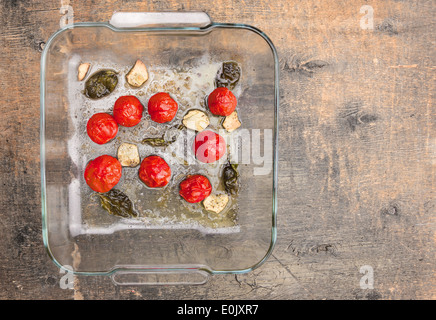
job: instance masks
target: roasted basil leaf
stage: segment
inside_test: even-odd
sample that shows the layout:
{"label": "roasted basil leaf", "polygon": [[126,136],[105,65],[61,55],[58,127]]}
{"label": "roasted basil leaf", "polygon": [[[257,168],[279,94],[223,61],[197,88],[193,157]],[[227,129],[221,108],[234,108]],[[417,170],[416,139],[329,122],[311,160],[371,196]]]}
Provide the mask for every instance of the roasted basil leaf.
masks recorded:
{"label": "roasted basil leaf", "polygon": [[170,140],[168,141],[163,138],[146,138],[142,140],[142,143],[147,144],[154,147],[165,147],[169,145],[174,142],[175,142],[176,139]]}
{"label": "roasted basil leaf", "polygon": [[215,86],[218,87],[226,87],[230,90],[233,90],[236,86],[240,78],[241,74],[241,69],[237,62],[231,61],[226,61],[228,62],[224,62],[219,70],[215,79]]}
{"label": "roasted basil leaf", "polygon": [[165,147],[175,142],[180,134],[180,129],[181,131],[184,127],[183,123],[179,125],[175,125],[168,129],[167,131],[162,137],[158,138],[144,138],[142,141],[143,144],[147,144],[154,147]]}
{"label": "roasted basil leaf", "polygon": [[102,208],[106,210],[109,213],[113,215],[126,218],[133,217],[137,217],[138,213],[133,209],[133,204],[126,194],[116,189],[112,189],[106,193],[99,194],[100,201]]}
{"label": "roasted basil leaf", "polygon": [[233,164],[227,163],[224,167],[222,173],[222,179],[226,192],[232,195],[236,195],[238,193],[239,187],[239,183],[238,179],[239,175],[237,169],[237,164]]}
{"label": "roasted basil leaf", "polygon": [[114,90],[117,85],[118,81],[118,77],[116,72],[112,70],[102,70],[92,75],[86,82],[84,94],[89,98],[94,99],[98,99],[106,96]]}

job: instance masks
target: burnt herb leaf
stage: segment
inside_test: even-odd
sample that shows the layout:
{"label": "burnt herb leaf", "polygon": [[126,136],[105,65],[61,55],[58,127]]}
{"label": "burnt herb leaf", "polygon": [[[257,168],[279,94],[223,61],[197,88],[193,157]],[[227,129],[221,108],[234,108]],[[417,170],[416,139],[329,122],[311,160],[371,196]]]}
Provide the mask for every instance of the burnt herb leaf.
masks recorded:
{"label": "burnt herb leaf", "polygon": [[219,70],[215,79],[215,86],[218,87],[226,87],[230,90],[233,90],[237,84],[240,78],[241,74],[241,69],[237,62],[231,61],[226,61],[228,62],[224,62]]}
{"label": "burnt herb leaf", "polygon": [[98,194],[100,199],[101,207],[106,210],[110,214],[117,216],[126,218],[133,217],[137,217],[138,213],[133,209],[133,204],[126,194],[116,189],[112,189],[106,193],[102,194]]}
{"label": "burnt herb leaf", "polygon": [[161,138],[146,138],[142,140],[142,143],[147,144],[154,147],[160,147],[164,146],[165,147],[174,142],[176,140],[172,141],[166,141],[165,139]]}
{"label": "burnt herb leaf", "polygon": [[236,195],[238,191],[239,187],[239,184],[238,179],[239,175],[237,169],[238,164],[233,164],[227,163],[224,167],[222,173],[222,179],[226,192],[232,195]]}
{"label": "burnt herb leaf", "polygon": [[108,95],[114,90],[117,85],[118,81],[117,73],[113,70],[101,70],[93,75],[86,81],[84,94],[89,98],[94,99],[98,99]]}
{"label": "burnt herb leaf", "polygon": [[[165,147],[175,142],[179,136],[179,132],[176,132],[181,130],[184,128],[183,124],[178,124],[180,125],[175,125],[170,128],[162,137],[158,138],[159,137],[151,138],[144,138],[142,141],[143,144],[147,144],[154,147]],[[169,138],[170,139],[165,139],[165,137]]]}

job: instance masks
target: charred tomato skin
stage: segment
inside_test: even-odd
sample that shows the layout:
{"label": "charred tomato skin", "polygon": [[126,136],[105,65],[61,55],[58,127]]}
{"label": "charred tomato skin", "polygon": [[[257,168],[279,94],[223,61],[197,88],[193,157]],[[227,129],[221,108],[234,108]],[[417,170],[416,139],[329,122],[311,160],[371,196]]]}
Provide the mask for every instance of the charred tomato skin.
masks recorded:
{"label": "charred tomato skin", "polygon": [[218,87],[209,94],[207,101],[209,109],[212,114],[220,116],[227,116],[231,114],[236,108],[237,104],[237,100],[233,93],[229,89],[225,87]]}
{"label": "charred tomato skin", "polygon": [[106,143],[112,140],[117,135],[118,131],[118,125],[114,118],[110,114],[104,113],[96,113],[88,120],[87,125],[87,133],[91,140],[96,143],[101,145]]}
{"label": "charred tomato skin", "polygon": [[93,190],[100,193],[104,193],[110,191],[119,181],[121,177],[122,173],[122,167],[118,160],[112,156],[106,155],[102,155],[90,161],[87,166],[84,173],[85,180],[89,187]]}
{"label": "charred tomato skin", "polygon": [[208,178],[202,175],[191,175],[186,178],[180,183],[180,188],[179,192],[180,196],[184,198],[187,202],[192,203],[196,203],[200,202],[210,195],[212,191],[212,187]]}
{"label": "charred tomato skin", "polygon": [[152,120],[158,123],[163,123],[170,122],[175,116],[177,112],[178,108],[178,104],[168,93],[164,92],[159,92],[154,95],[149,99],[148,106],[148,112]]}
{"label": "charred tomato skin", "polygon": [[223,137],[216,133],[210,130],[205,130],[197,134],[194,141],[193,147],[195,156],[200,162],[207,163],[212,163],[219,160],[226,152],[226,143]]}
{"label": "charred tomato skin", "polygon": [[116,122],[120,125],[126,127],[132,127],[136,125],[141,121],[144,107],[143,106],[137,97],[130,95],[126,96],[122,96],[117,99],[114,105],[113,112],[113,116]]}
{"label": "charred tomato skin", "polygon": [[169,182],[171,178],[171,168],[164,159],[158,156],[149,156],[143,159],[140,166],[138,174],[141,181],[145,183],[148,187],[153,188],[161,188],[166,186]]}

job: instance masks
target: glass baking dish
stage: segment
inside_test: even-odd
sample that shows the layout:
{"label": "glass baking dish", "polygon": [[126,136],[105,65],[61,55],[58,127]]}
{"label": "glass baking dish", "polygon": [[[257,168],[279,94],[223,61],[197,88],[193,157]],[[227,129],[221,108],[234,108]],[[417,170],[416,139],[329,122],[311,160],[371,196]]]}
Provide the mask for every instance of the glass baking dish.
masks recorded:
{"label": "glass baking dish", "polygon": [[[202,284],[213,274],[247,272],[262,264],[272,252],[276,239],[277,181],[278,57],[273,44],[265,34],[250,25],[212,23],[208,15],[202,12],[160,12],[156,13],[115,13],[109,23],[79,23],[65,26],[50,37],[43,51],[41,61],[41,166],[43,241],[49,255],[58,267],[78,275],[109,275],[116,284]],[[232,198],[224,214],[213,215],[199,204],[189,205],[178,195],[178,185],[184,175],[198,173],[208,176],[217,191],[220,187],[219,176],[223,163],[206,164],[198,163],[186,149],[154,147],[142,144],[141,139],[148,135],[160,136],[169,130],[170,126],[181,122],[183,115],[190,109],[206,109],[204,97],[213,90],[215,76],[223,61],[236,61],[241,67],[241,79],[233,91],[238,100],[237,110],[242,126],[231,133],[225,132],[229,162],[238,164],[240,187],[238,195]],[[141,158],[153,154],[160,154],[169,162],[173,172],[170,184],[163,189],[151,190],[137,180],[138,168],[123,167],[123,175],[116,187],[130,197],[141,219],[115,217],[104,211],[99,204],[98,197],[86,184],[83,177],[87,162],[101,154],[116,156],[117,148],[123,142],[137,143]],[[90,141],[86,134],[86,120],[95,112],[111,112],[114,102],[120,95],[136,95],[145,106],[143,121],[135,128],[120,128],[117,138],[105,145],[98,145]],[[84,81],[77,81],[77,67],[82,62],[92,63],[87,77],[101,69],[115,69],[119,74],[119,82],[114,92],[100,100],[89,100],[83,93]],[[159,91],[169,91],[180,105],[175,119],[170,125],[158,126],[150,120],[146,110],[147,100],[151,94]],[[145,85],[137,89],[127,86],[124,75],[138,58],[148,67],[149,77]],[[211,116],[211,130],[222,132],[219,120]],[[183,130],[183,144],[188,145],[193,141],[187,130]]]}

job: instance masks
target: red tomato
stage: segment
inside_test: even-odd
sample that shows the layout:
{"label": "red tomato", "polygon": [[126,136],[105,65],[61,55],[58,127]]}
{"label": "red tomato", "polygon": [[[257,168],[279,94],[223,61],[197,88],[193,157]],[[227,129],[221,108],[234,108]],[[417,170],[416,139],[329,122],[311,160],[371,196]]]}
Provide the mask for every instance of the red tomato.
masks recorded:
{"label": "red tomato", "polygon": [[113,116],[116,122],[120,125],[127,127],[131,127],[137,125],[140,121],[142,117],[143,110],[143,106],[140,102],[139,99],[134,96],[121,96],[116,100],[113,111]]}
{"label": "red tomato", "polygon": [[92,141],[98,144],[105,144],[111,140],[117,135],[118,131],[118,125],[115,120],[112,116],[106,113],[96,113],[88,120],[87,125],[87,133]]}
{"label": "red tomato", "polygon": [[176,101],[172,99],[170,95],[164,92],[161,92],[154,95],[149,99],[148,106],[148,111],[150,115],[152,120],[159,123],[163,123],[171,121],[176,115],[178,109],[178,105]]}
{"label": "red tomato", "polygon": [[122,167],[117,159],[111,156],[107,155],[102,155],[89,162],[85,170],[84,176],[86,182],[91,189],[97,192],[103,193],[107,192],[113,188],[119,181],[121,177],[122,171]]}
{"label": "red tomato", "polygon": [[211,112],[215,115],[223,116],[227,116],[231,114],[236,108],[237,104],[237,100],[233,93],[229,89],[225,87],[217,87],[208,97],[208,106]]}
{"label": "red tomato", "polygon": [[139,170],[139,178],[149,187],[154,188],[158,188],[166,186],[169,182],[171,177],[171,169],[164,159],[158,156],[149,156],[144,159],[141,163]]}
{"label": "red tomato", "polygon": [[196,203],[201,201],[210,195],[212,191],[212,187],[209,180],[205,176],[201,175],[192,175],[183,180],[180,184],[180,189],[179,193],[187,202],[192,203]]}
{"label": "red tomato", "polygon": [[212,163],[218,160],[225,154],[226,150],[226,143],[223,137],[216,133],[212,131],[208,130],[204,130],[198,134],[195,138],[194,144],[193,146],[195,155],[198,160],[205,163]]}

